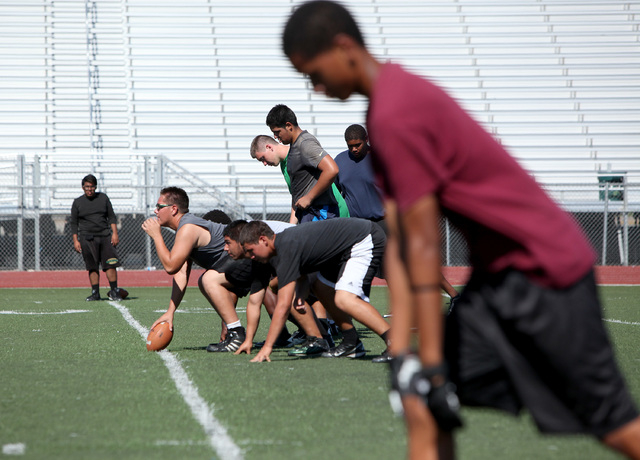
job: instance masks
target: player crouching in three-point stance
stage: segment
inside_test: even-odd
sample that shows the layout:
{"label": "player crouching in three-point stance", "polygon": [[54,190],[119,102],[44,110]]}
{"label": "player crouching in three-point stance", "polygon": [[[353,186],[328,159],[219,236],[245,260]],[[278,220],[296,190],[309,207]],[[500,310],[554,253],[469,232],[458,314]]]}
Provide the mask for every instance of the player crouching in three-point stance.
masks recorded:
{"label": "player crouching in three-point stance", "polygon": [[[640,458],[640,418],[614,358],[612,347],[602,321],[593,272],[594,253],[573,219],[559,208],[491,135],[440,88],[394,64],[378,62],[368,51],[356,22],[344,7],[329,1],[313,1],[299,6],[288,20],[283,35],[283,50],[298,71],[309,76],[315,90],[343,100],[358,92],[368,98],[367,125],[371,140],[373,165],[386,198],[386,216],[390,232],[385,261],[393,315],[391,346],[396,357],[391,366],[393,390],[401,395],[409,428],[411,458],[435,458],[453,454],[449,431],[459,424],[455,396],[450,390],[449,377],[456,385],[461,403],[494,407],[516,414],[525,406],[542,432],[588,432],[631,458]],[[438,225],[441,212],[465,234],[474,271],[454,310],[447,317],[444,333],[440,294],[440,242]],[[411,329],[418,326],[420,363],[410,355]]]}
{"label": "player crouching in three-point stance", "polygon": [[[362,357],[365,351],[352,322],[352,318],[365,325],[387,342],[388,324],[376,309],[367,302],[371,284],[383,254],[386,238],[381,228],[370,221],[355,218],[345,219],[333,219],[304,223],[275,234],[264,222],[254,221],[247,223],[240,234],[240,240],[248,256],[260,262],[274,265],[279,285],[277,302],[265,343],[253,362],[270,361],[269,357],[274,343],[287,317],[291,305],[302,305],[307,294],[303,292],[296,292],[296,281],[302,276],[318,271],[318,280],[314,285],[314,291],[342,331],[343,340],[340,345],[322,354],[323,357]],[[373,362],[386,362],[389,355],[386,351],[381,356],[374,358]]]}
{"label": "player crouching in three-point stance", "polygon": [[[225,271],[232,271],[235,264],[227,255],[224,249],[225,242],[223,237],[224,225],[201,218],[189,213],[189,197],[183,189],[176,187],[166,187],[161,190],[159,199],[155,207],[155,217],[147,219],[142,225],[142,229],[153,239],[158,256],[166,272],[173,275],[173,285],[169,307],[165,313],[153,323],[152,327],[163,321],[167,321],[173,330],[174,315],[182,300],[187,287],[193,261],[207,270],[201,276],[198,283],[201,291],[225,323],[228,330],[223,341],[208,345],[207,352],[235,352],[245,339],[245,330],[242,326],[235,310],[237,296],[234,285],[226,280]],[[166,247],[161,231],[161,227],[166,227],[176,231],[174,244],[171,250]]]}

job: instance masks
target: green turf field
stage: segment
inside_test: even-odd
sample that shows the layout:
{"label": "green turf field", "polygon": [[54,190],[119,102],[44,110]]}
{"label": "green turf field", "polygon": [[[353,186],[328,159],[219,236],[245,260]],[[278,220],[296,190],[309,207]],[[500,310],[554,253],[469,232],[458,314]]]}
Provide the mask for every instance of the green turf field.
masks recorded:
{"label": "green turf field", "polygon": [[[219,321],[197,289],[189,288],[176,319],[174,338],[166,353],[147,352],[141,333],[166,309],[170,288],[130,288],[131,299],[121,302],[84,302],[88,289],[0,289],[0,383],[0,442],[4,455],[28,459],[271,459],[405,459],[405,430],[401,421],[393,416],[387,400],[387,366],[373,364],[368,360],[382,351],[382,340],[359,326],[369,359],[362,360],[297,359],[286,356],[286,350],[275,350],[271,363],[254,364],[245,356],[207,353],[204,348],[219,336]],[[466,409],[462,412],[467,426],[456,435],[460,459],[596,459],[618,458],[589,438],[539,436],[527,417],[515,418],[484,410]],[[624,371],[636,397],[640,396],[640,375],[638,338],[640,287],[608,287],[602,289],[606,318]],[[385,288],[374,288],[373,303],[386,313]],[[269,321],[263,321],[257,339],[263,340]]]}

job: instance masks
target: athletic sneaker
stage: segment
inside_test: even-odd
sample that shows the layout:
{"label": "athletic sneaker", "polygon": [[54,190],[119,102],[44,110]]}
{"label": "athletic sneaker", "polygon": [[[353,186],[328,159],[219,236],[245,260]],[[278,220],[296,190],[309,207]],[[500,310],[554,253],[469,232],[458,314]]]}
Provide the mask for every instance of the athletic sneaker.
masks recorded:
{"label": "athletic sneaker", "polygon": [[316,356],[321,354],[321,353],[329,351],[329,346],[326,340],[321,338],[315,337],[308,337],[306,342],[299,347],[291,350],[288,353],[289,356]]}
{"label": "athletic sneaker", "polygon": [[[273,346],[274,350],[276,348],[289,348],[291,347],[290,340],[290,336],[288,339],[284,340],[278,339]],[[255,342],[253,343],[253,347],[258,348],[258,349],[263,347],[265,342],[266,341],[262,341],[260,342]]]}
{"label": "athletic sneaker", "polygon": [[388,348],[386,349],[385,349],[381,355],[372,359],[373,364],[374,363],[387,363],[391,361],[392,360],[392,356],[390,353]]}
{"label": "athletic sneaker", "polygon": [[327,351],[322,353],[322,357],[329,358],[345,357],[354,358],[360,358],[366,354],[364,347],[361,341],[359,341],[354,345],[348,344],[343,341],[340,345]]}
{"label": "athletic sneaker", "polygon": [[109,299],[113,301],[119,301],[123,300],[118,291],[119,290],[115,290],[111,289],[107,294]]}
{"label": "athletic sneaker", "polygon": [[244,327],[240,327],[228,330],[227,334],[224,340],[219,343],[215,344],[211,344],[205,349],[209,352],[235,352],[242,344],[245,340],[246,334]]}
{"label": "athletic sneaker", "polygon": [[94,292],[96,293],[93,293],[85,299],[87,300],[85,301],[97,301],[101,300],[101,298],[99,292]]}
{"label": "athletic sneaker", "polygon": [[295,347],[301,345],[302,345],[307,341],[307,337],[306,333],[299,329],[290,336],[287,347]]}

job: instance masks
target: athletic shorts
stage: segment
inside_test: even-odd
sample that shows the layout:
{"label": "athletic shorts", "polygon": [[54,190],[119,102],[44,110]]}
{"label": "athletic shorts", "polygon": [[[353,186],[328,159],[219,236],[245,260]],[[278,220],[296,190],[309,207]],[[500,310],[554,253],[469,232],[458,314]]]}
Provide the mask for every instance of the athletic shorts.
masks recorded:
{"label": "athletic shorts", "polygon": [[114,269],[121,266],[115,247],[111,244],[111,236],[80,235],[79,239],[81,246],[82,254],[87,271],[99,271],[100,263],[102,266],[102,270]]}
{"label": "athletic shorts", "polygon": [[317,221],[340,217],[339,211],[339,207],[336,205],[328,205],[324,206],[318,206],[320,207],[311,206],[305,210],[297,209],[295,214],[299,224],[304,222]]}
{"label": "athletic shorts", "polygon": [[345,253],[337,264],[325,264],[318,274],[318,279],[325,284],[332,286],[336,290],[343,290],[354,294],[368,302],[372,282],[378,270],[385,249],[386,239],[384,232],[378,225],[373,224],[371,233],[362,240],[354,245],[351,250]]}
{"label": "athletic shorts", "polygon": [[233,286],[229,290],[241,298],[249,294],[251,286],[253,280],[252,275],[252,263],[250,259],[243,259],[235,260],[227,256],[215,264],[214,270],[220,273],[224,273],[226,280]]}
{"label": "athletic shorts", "polygon": [[634,419],[638,413],[615,361],[611,344],[603,324],[593,271],[569,288],[557,290],[539,286],[518,271],[509,271],[496,275],[474,275],[446,320],[445,351],[452,381],[457,385],[459,399],[466,405],[492,407],[516,414],[525,406],[541,431],[551,433],[588,433],[601,437]]}

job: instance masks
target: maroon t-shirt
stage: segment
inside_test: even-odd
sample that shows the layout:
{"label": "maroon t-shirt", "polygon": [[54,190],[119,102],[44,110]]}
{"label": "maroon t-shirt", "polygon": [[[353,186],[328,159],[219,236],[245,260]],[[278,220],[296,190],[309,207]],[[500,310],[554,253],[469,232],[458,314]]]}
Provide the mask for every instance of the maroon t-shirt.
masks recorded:
{"label": "maroon t-shirt", "polygon": [[425,195],[435,194],[445,215],[463,232],[469,245],[472,266],[492,274],[508,268],[518,269],[543,285],[560,288],[569,286],[586,274],[594,264],[594,252],[572,217],[557,206],[491,135],[475,121],[445,92],[430,82],[407,72],[397,64],[385,64],[382,68],[371,95],[367,123],[377,177],[384,193],[397,202],[400,211],[404,211]]}

